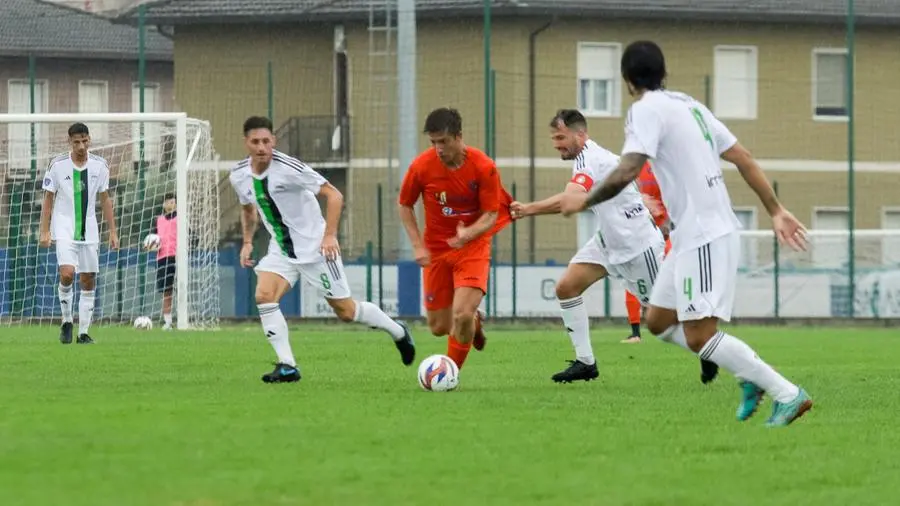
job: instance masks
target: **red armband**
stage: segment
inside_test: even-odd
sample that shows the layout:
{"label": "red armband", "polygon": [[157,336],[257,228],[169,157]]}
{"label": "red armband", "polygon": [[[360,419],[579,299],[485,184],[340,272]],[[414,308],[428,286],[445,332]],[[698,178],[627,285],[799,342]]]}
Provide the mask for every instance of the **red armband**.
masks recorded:
{"label": "red armband", "polygon": [[570,183],[578,185],[585,189],[585,191],[590,191],[592,187],[593,183],[593,179],[589,175],[582,173],[576,173],[570,181]]}

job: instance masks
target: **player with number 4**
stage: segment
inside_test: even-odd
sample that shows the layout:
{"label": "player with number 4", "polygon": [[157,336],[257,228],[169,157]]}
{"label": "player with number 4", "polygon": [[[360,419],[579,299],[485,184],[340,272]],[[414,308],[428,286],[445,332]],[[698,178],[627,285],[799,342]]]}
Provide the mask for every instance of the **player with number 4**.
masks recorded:
{"label": "player with number 4", "polygon": [[[610,201],[591,207],[591,211],[596,215],[598,228],[594,236],[575,254],[556,286],[563,322],[572,342],[576,357],[566,369],[551,376],[554,382],[567,383],[578,380],[589,381],[599,376],[590,338],[589,319],[582,295],[589,287],[608,276],[620,279],[628,292],[632,293],[643,305],[647,304],[659,267],[665,253],[665,241],[636,185],[630,185]],[[586,118],[578,110],[562,109],[550,121],[550,133],[554,146],[563,160],[573,160],[573,173],[565,191],[543,200],[531,203],[514,202],[510,208],[514,218],[547,214],[558,214],[563,196],[567,194],[586,195],[595,184],[601,183],[617,166],[620,158],[589,138]],[[704,368],[716,368],[715,364],[704,364]]]}
{"label": "player with number 4", "polygon": [[672,249],[660,266],[650,298],[647,320],[649,330],[662,339],[688,348],[701,357],[729,371],[738,379],[741,397],[736,416],[739,421],[748,420],[758,409],[765,394],[774,399],[773,411],[766,424],[771,427],[786,426],[809,410],[813,403],[806,391],[788,380],[763,360],[746,343],[721,329],[719,321],[730,321],[735,299],[740,251],[740,223],[734,214],[722,172],[720,158],[734,164],[745,181],[754,191],[772,219],[773,230],[778,240],[798,250],[805,249],[805,227],[779,201],[761,168],[750,153],[709,109],[688,95],[665,89],[666,65],[661,48],[652,41],[639,41],[628,45],[621,58],[621,72],[634,102],[628,112],[625,128],[625,142],[619,164],[604,180],[585,194],[565,196],[560,209],[567,216],[608,201],[613,201],[632,184],[646,162],[651,160],[665,206],[670,214]]}
{"label": "player with number 4", "polygon": [[[410,365],[415,357],[414,343],[406,326],[394,320],[373,303],[353,300],[344,270],[337,234],[343,203],[342,193],[310,167],[298,160],[274,149],[275,141],[272,122],[265,117],[251,117],[244,122],[243,130],[248,157],[236,165],[230,173],[230,181],[243,208],[241,218],[243,238],[240,260],[243,267],[252,267],[253,239],[259,214],[271,238],[267,253],[255,268],[258,278],[255,297],[264,333],[279,358],[273,371],[261,377],[265,383],[296,382],[301,377],[288,337],[288,327],[279,305],[280,300],[301,278],[324,293],[327,302],[341,321],[359,323],[382,330],[390,335],[398,350],[404,365]],[[324,218],[316,197],[324,197],[326,212]]]}

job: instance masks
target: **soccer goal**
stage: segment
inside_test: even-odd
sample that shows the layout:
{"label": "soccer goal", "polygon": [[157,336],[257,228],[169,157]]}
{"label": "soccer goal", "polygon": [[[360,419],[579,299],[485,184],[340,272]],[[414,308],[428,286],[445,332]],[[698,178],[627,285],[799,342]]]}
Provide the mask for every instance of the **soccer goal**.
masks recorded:
{"label": "soccer goal", "polygon": [[68,126],[82,122],[89,127],[91,139],[90,152],[107,160],[110,172],[109,195],[113,202],[120,244],[118,252],[108,248],[108,227],[98,203],[96,212],[100,228],[100,266],[96,286],[95,324],[115,324],[129,322],[139,316],[148,316],[159,322],[162,295],[157,291],[157,252],[144,250],[142,242],[163,210],[164,197],[168,194],[176,195],[177,233],[174,312],[177,329],[216,328],[220,317],[218,253],[219,231],[219,181],[209,124],[180,113],[107,113],[99,114],[0,114],[0,303],[0,321],[7,323],[59,323],[60,313],[57,291],[58,278],[55,246],[39,248],[39,233],[43,176],[52,158],[69,153]]}

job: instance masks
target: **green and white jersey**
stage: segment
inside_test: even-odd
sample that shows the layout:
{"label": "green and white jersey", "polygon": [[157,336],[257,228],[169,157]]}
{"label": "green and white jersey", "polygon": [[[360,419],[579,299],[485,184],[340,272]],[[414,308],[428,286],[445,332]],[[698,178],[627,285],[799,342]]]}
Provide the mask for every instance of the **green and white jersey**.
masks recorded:
{"label": "green and white jersey", "polygon": [[325,222],[317,198],[318,193],[327,180],[304,163],[283,153],[275,151],[269,167],[259,176],[252,172],[249,158],[240,162],[231,170],[230,181],[242,205],[254,204],[271,238],[268,253],[282,255],[296,263],[314,263],[322,260],[320,249],[325,229]]}
{"label": "green and white jersey", "polygon": [[50,163],[43,180],[42,189],[55,194],[53,210],[51,217],[51,237],[58,242],[99,243],[99,229],[96,214],[97,194],[108,191],[110,174],[107,161],[99,156],[90,153],[84,167],[77,167],[69,154],[55,157]]}

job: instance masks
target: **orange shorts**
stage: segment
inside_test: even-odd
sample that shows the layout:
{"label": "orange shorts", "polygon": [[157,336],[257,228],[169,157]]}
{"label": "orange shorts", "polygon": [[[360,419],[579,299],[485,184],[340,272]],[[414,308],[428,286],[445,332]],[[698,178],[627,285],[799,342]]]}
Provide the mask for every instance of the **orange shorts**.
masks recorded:
{"label": "orange shorts", "polygon": [[487,288],[490,266],[490,241],[483,244],[471,244],[459,250],[452,250],[432,259],[431,263],[423,269],[423,282],[425,306],[428,311],[433,311],[451,307],[453,303],[455,289],[462,287],[470,287],[480,289],[483,293],[487,293]]}

